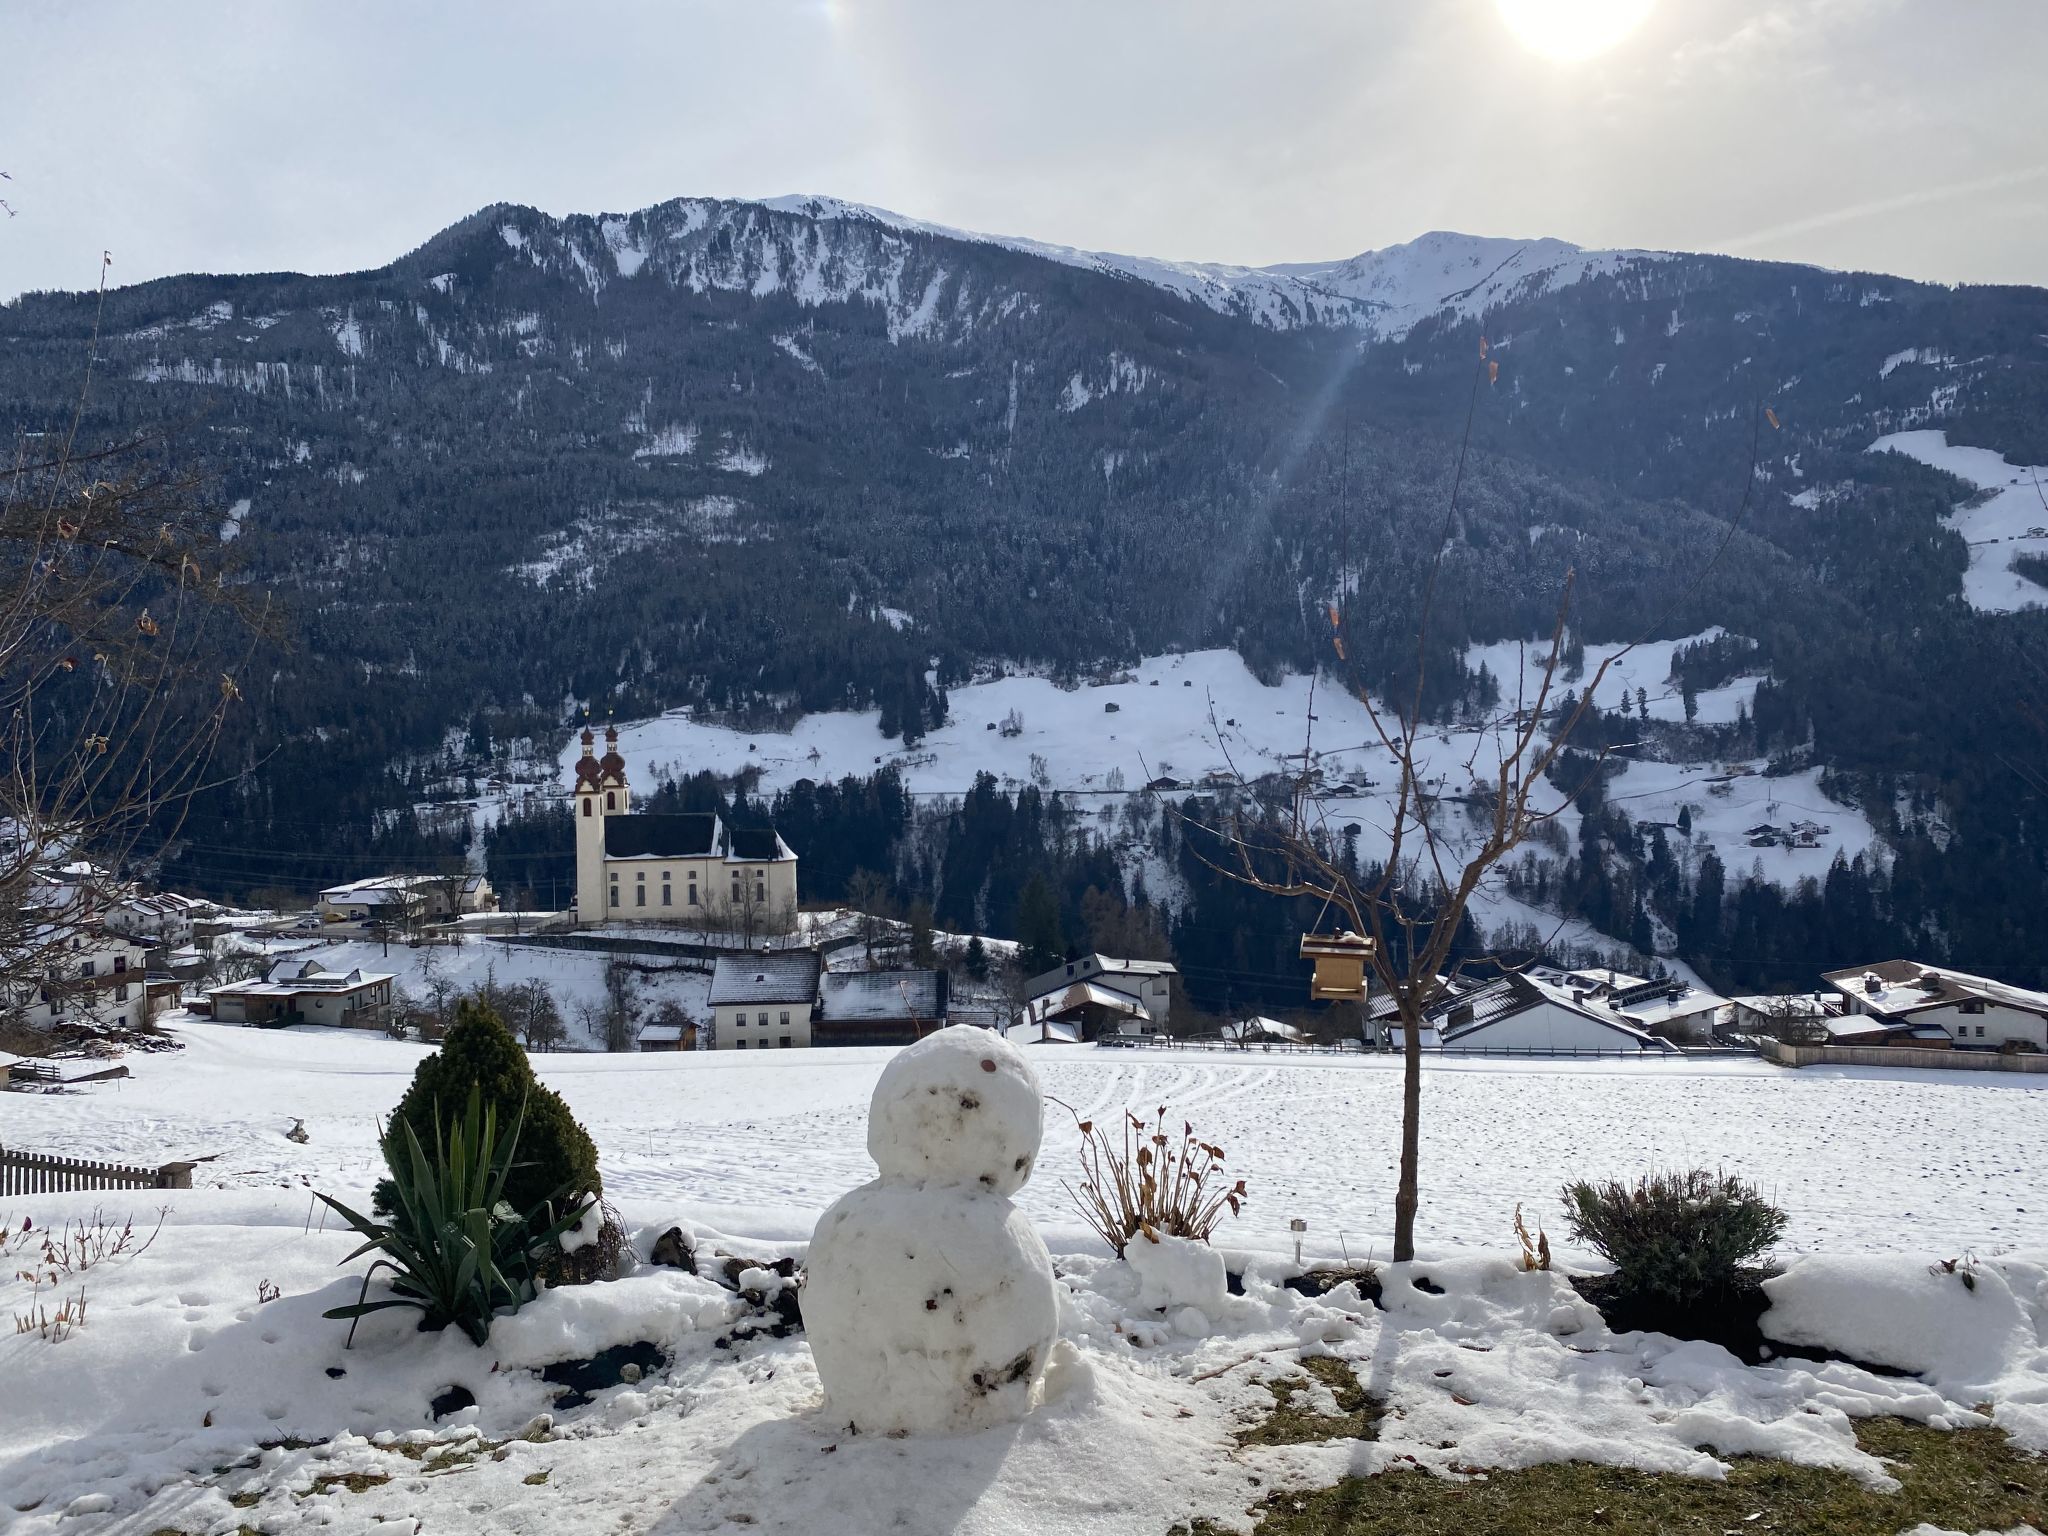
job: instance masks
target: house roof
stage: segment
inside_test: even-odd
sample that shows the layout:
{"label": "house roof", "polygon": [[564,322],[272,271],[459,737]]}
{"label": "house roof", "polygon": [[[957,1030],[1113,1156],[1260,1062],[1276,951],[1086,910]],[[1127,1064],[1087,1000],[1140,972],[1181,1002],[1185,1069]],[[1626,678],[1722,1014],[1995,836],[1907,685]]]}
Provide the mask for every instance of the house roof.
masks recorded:
{"label": "house roof", "polygon": [[1027,998],[1036,998],[1061,989],[1073,982],[1081,980],[1100,981],[1113,988],[1145,978],[1178,975],[1177,969],[1170,961],[1125,959],[1093,953],[1078,956],[1031,979],[1026,990]]}
{"label": "house roof", "polygon": [[680,1043],[683,1035],[683,1025],[666,1025],[650,1024],[642,1027],[638,1036],[639,1043],[646,1044]]}
{"label": "house roof", "polygon": [[1056,991],[1035,996],[1026,1003],[1025,1018],[1033,1021],[1051,1019],[1093,1005],[1130,1017],[1149,1017],[1149,1010],[1131,995],[1093,981],[1077,981]]}
{"label": "house roof", "polygon": [[756,861],[771,861],[793,856],[772,827],[734,828],[730,830],[728,857],[733,860]]}
{"label": "house roof", "polygon": [[317,961],[289,958],[276,962],[264,979],[231,983],[207,989],[207,995],[288,997],[311,993],[343,994],[394,980],[394,974],[367,972],[355,967],[345,974],[328,970]]}
{"label": "house roof", "polygon": [[1839,1006],[1839,1000],[1821,993],[1780,995],[1772,994],[1739,995],[1729,999],[1737,1008],[1769,1017],[1781,1017],[1795,1019],[1815,1019],[1834,1013]]}
{"label": "house roof", "polygon": [[827,1023],[878,1020],[932,1020],[942,1018],[946,1011],[949,978],[942,972],[931,970],[899,970],[891,971],[825,973],[820,982],[822,1019]]}
{"label": "house roof", "polygon": [[1823,980],[1853,1000],[1863,1012],[1899,1018],[1931,1008],[1947,1007],[1962,1001],[1977,1000],[2048,1017],[2048,994],[1947,968],[1905,960],[1894,960],[1823,974]]}
{"label": "house roof", "polygon": [[1004,1032],[1011,1043],[1020,1045],[1041,1044],[1082,1044],[1082,1035],[1078,1026],[1049,1021],[1032,1021],[1012,1025]]}
{"label": "house roof", "polygon": [[716,850],[718,819],[713,813],[636,814],[605,817],[603,823],[605,855],[611,858],[678,858],[711,856]]}
{"label": "house roof", "polygon": [[[1438,1025],[1444,1045],[1455,1045],[1495,1024],[1545,1004],[1599,1024],[1645,1049],[1668,1049],[1667,1043],[1644,1032],[1629,1016],[1600,1004],[1575,1001],[1572,986],[1512,973],[1464,995],[1441,998],[1429,1016]],[[1471,1019],[1449,1022],[1452,1010],[1471,1008]]]}
{"label": "house roof", "polygon": [[756,955],[720,955],[715,962],[709,997],[711,1006],[760,1003],[814,1003],[819,993],[820,960],[817,954],[805,952]]}
{"label": "house roof", "polygon": [[1296,1042],[1306,1041],[1309,1037],[1302,1029],[1275,1019],[1261,1016],[1224,1024],[1220,1032],[1223,1039],[1237,1041],[1265,1038]]}

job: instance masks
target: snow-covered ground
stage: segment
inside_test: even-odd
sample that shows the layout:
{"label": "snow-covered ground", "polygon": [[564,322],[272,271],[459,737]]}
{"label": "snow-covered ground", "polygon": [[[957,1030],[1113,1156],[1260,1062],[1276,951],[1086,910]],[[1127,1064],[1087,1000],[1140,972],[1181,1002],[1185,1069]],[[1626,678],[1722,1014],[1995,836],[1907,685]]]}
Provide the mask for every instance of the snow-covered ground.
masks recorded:
{"label": "snow-covered ground", "polygon": [[1888,434],[1872,444],[1868,452],[1894,451],[1954,475],[1977,488],[1980,494],[1959,505],[1947,520],[1970,544],[1970,564],[1964,578],[1965,601],[1980,611],[2007,612],[2048,603],[2048,590],[2009,569],[2015,554],[2048,555],[2048,467],[2014,465],[1991,449],[1948,444],[1946,431],[1927,429]]}
{"label": "snow-covered ground", "polygon": [[[1504,1243],[1515,1202],[1549,1212],[1566,1178],[1705,1164],[1753,1177],[1792,1213],[1787,1243],[1795,1251],[2048,1246],[2048,1199],[2028,1199],[2021,1185],[2048,1160],[2048,1085],[2024,1076],[1867,1069],[1779,1069],[1748,1058],[1665,1062],[1432,1062],[1425,1069],[1423,1240],[1435,1249]],[[689,1212],[732,1229],[796,1240],[837,1193],[868,1176],[864,1111],[889,1050],[842,1048],[793,1052],[535,1056],[539,1076],[562,1093],[597,1139],[609,1193],[648,1215]],[[1,1098],[9,1146],[142,1163],[220,1154],[196,1175],[202,1185],[366,1188],[375,1180],[377,1122],[398,1100],[425,1048],[358,1033],[311,1028],[271,1031],[186,1023],[182,1052],[129,1057],[133,1078],[73,1094]],[[1387,1251],[1400,1072],[1394,1059],[1045,1048],[1033,1055],[1048,1094],[1087,1118],[1128,1106],[1146,1116],[1163,1104],[1225,1148],[1254,1197],[1230,1239],[1242,1247],[1291,1252],[1290,1217],[1309,1221],[1311,1253]],[[1040,1174],[1018,1199],[1059,1245],[1086,1245],[1086,1234],[1058,1185],[1079,1140],[1066,1110],[1051,1107]],[[312,1137],[303,1147],[281,1137],[301,1117]]]}
{"label": "snow-covered ground", "polygon": [[[86,1324],[56,1343],[31,1332],[0,1338],[0,1523],[20,1532],[443,1530],[547,1532],[1158,1533],[1199,1516],[1238,1531],[1268,1493],[1357,1473],[1511,1467],[1567,1458],[1714,1478],[1747,1453],[1836,1468],[1881,1489],[1888,1473],[1853,1443],[1853,1419],[1888,1412],[1946,1427],[1978,1423],[1981,1404],[2024,1445],[2048,1448],[2048,1269],[2008,1248],[2043,1244],[2048,1212],[2015,1209],[2048,1136],[2034,1088],[1925,1074],[1789,1072],[1746,1065],[1430,1069],[1423,1263],[1384,1272],[1384,1312],[1345,1287],[1314,1301],[1276,1287],[1287,1215],[1306,1215],[1312,1256],[1369,1248],[1386,1212],[1395,1074],[1379,1064],[1087,1052],[1033,1057],[1050,1092],[1086,1113],[1166,1101],[1224,1144],[1253,1201],[1220,1241],[1253,1254],[1243,1297],[1168,1294],[1086,1238],[1058,1194],[1074,1146],[1063,1110],[1048,1106],[1045,1156],[1020,1201],[1057,1254],[1059,1335],[1042,1405],[1024,1423],[964,1436],[852,1436],[825,1417],[806,1339],[732,1339],[742,1301],[705,1277],[645,1266],[612,1283],[549,1291],[475,1349],[455,1331],[422,1336],[400,1311],[366,1317],[350,1350],[322,1310],[355,1300],[363,1261],[337,1270],[354,1239],[308,1220],[309,1185],[360,1198],[375,1173],[372,1122],[401,1092],[420,1050],[354,1034],[184,1026],[185,1051],[136,1059],[129,1083],[5,1101],[9,1144],[142,1160],[218,1150],[193,1192],[31,1197],[0,1210],[11,1262],[33,1257],[19,1230],[103,1209],[167,1222],[151,1247],[42,1290],[45,1308],[84,1287]],[[798,1254],[821,1207],[874,1172],[862,1150],[866,1103],[889,1052],[816,1052],[645,1058],[549,1057],[535,1063],[590,1127],[639,1256],[669,1224],[692,1228],[702,1253]],[[1919,1379],[1797,1359],[1746,1368],[1716,1346],[1611,1331],[1558,1273],[1522,1273],[1501,1252],[1514,1199],[1543,1215],[1561,1178],[1699,1159],[1760,1176],[1795,1217],[1790,1249],[1827,1248],[1819,1268],[1797,1262],[1781,1283],[1783,1339],[1903,1358]],[[1235,1444],[1305,1352],[1347,1360],[1388,1410],[1375,1439],[1262,1449]],[[638,1340],[657,1345],[666,1361],[581,1407],[556,1404],[534,1369]],[[1969,1247],[1983,1256],[1970,1285],[1928,1266]],[[476,1401],[436,1422],[428,1400],[454,1384]],[[12,1310],[37,1305],[25,1281],[6,1280]],[[312,1134],[304,1147],[281,1138],[295,1114]]]}

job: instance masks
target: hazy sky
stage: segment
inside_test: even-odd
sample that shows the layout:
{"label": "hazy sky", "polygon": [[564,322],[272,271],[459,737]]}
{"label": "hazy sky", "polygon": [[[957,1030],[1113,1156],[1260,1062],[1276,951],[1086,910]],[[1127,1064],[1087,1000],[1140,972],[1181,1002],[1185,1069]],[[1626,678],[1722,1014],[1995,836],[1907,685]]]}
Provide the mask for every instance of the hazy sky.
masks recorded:
{"label": "hazy sky", "polygon": [[[1655,0],[1644,23],[1609,53],[1568,65],[1534,52],[1504,25],[1498,0],[680,0],[665,4],[249,3],[0,0],[0,197],[0,297],[29,288],[90,286],[105,248],[120,282],[187,270],[340,270],[380,265],[489,201],[529,202],[552,212],[629,210],[674,196],[825,192],[964,227],[1124,252],[1255,263],[1340,257],[1438,229],[1801,260],[1933,279],[2048,283],[2047,0]],[[1517,0],[1526,9],[1629,6],[1646,0]]]}

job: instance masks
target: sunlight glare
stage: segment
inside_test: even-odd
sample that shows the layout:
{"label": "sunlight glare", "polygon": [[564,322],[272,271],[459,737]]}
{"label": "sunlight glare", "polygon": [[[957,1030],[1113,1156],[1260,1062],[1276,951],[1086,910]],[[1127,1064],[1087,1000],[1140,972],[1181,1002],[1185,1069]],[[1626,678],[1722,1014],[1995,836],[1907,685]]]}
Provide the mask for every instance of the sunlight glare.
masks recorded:
{"label": "sunlight glare", "polygon": [[1502,18],[1516,38],[1533,51],[1557,62],[1578,62],[1597,56],[1619,44],[1644,21],[1655,0],[1495,0]]}

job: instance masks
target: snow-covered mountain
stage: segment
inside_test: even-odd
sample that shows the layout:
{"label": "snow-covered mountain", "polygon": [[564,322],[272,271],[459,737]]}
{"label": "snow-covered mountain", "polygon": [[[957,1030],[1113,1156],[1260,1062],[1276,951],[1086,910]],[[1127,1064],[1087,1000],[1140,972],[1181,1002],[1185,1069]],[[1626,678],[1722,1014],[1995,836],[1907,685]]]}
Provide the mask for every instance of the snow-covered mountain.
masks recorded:
{"label": "snow-covered mountain", "polygon": [[816,221],[865,222],[946,238],[992,244],[1081,268],[1146,282],[1223,313],[1238,315],[1280,330],[1305,325],[1353,325],[1380,339],[1398,339],[1419,322],[1448,309],[1465,318],[1478,317],[1513,296],[1528,297],[1622,270],[1634,263],[1667,261],[1666,253],[1635,250],[1587,250],[1558,239],[1519,240],[1435,230],[1412,240],[1330,263],[1283,263],[1254,267],[1097,252],[1023,238],[969,232],[830,197],[790,196],[765,200],[763,206]]}
{"label": "snow-covered mountain", "polygon": [[479,218],[500,217],[503,240],[541,267],[560,265],[595,292],[646,273],[698,292],[788,293],[806,306],[862,298],[886,310],[892,337],[948,333],[1016,300],[1016,295],[949,288],[945,258],[927,259],[906,236],[992,247],[1158,288],[1190,302],[1276,330],[1326,326],[1353,328],[1374,339],[1402,339],[1417,323],[1447,310],[1463,319],[1479,316],[1502,304],[1669,257],[1646,251],[1588,251],[1555,238],[1525,241],[1439,232],[1340,261],[1253,267],[1098,252],[1024,238],[968,232],[828,196],[786,196],[756,202],[682,198],[627,214],[554,219],[527,209],[486,210]]}

